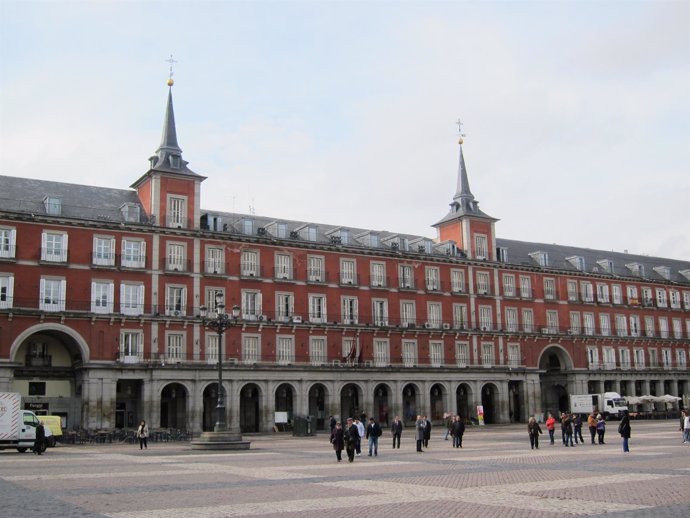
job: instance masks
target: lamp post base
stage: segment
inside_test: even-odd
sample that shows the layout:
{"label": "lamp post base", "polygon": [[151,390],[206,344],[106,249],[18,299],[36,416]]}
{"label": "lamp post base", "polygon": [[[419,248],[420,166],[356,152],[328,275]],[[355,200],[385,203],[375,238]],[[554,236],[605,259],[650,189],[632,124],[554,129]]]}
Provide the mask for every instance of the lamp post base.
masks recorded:
{"label": "lamp post base", "polygon": [[191,446],[193,450],[250,450],[250,441],[243,441],[240,433],[224,431],[222,432],[203,432],[199,439],[191,441]]}

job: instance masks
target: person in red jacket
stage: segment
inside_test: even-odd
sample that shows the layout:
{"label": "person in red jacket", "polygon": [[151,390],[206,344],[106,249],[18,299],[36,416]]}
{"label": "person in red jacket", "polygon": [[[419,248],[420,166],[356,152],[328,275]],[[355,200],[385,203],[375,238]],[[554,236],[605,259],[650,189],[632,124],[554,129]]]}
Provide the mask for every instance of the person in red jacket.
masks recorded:
{"label": "person in red jacket", "polygon": [[548,417],[545,423],[547,429],[549,434],[550,440],[550,444],[552,445],[554,444],[554,440],[555,426],[556,421],[552,414],[548,412]]}

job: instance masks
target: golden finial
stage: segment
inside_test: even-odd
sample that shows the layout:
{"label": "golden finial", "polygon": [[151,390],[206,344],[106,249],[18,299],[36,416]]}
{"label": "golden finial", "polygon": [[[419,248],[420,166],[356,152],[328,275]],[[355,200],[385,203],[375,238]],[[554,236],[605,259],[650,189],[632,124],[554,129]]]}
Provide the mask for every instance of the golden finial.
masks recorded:
{"label": "golden finial", "polygon": [[460,135],[460,137],[458,142],[461,146],[462,145],[464,141],[463,138],[465,136],[462,132],[462,126],[463,124],[459,118],[456,122],[457,126],[458,124],[458,128]]}
{"label": "golden finial", "polygon": [[173,64],[178,62],[177,61],[173,59],[173,55],[171,54],[169,58],[165,61],[169,63],[170,67],[169,68],[169,77],[167,81],[167,85],[171,88],[174,84],[173,75]]}

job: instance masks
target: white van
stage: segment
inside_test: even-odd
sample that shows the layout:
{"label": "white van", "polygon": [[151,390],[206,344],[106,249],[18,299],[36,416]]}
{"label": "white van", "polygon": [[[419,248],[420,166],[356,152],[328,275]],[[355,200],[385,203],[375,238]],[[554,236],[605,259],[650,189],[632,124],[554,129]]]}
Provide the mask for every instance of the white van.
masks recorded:
{"label": "white van", "polygon": [[[21,403],[21,395],[17,393],[6,393],[0,393],[0,449],[8,449],[15,448],[22,453],[34,446],[36,435],[36,428],[39,423],[39,419],[32,411],[20,409]],[[50,440],[52,433],[49,427],[44,426],[46,441],[44,444],[44,448]]]}

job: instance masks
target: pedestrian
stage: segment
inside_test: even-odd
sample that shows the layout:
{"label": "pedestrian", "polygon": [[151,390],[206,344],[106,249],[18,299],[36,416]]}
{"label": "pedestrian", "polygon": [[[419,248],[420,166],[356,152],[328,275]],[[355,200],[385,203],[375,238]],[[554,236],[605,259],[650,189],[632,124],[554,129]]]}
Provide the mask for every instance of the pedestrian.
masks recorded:
{"label": "pedestrian", "polygon": [[35,438],[33,450],[34,454],[40,455],[44,452],[46,448],[45,441],[45,430],[43,421],[39,421],[39,423],[36,428],[35,434]]}
{"label": "pedestrian", "polygon": [[425,423],[421,415],[418,415],[415,424],[416,451],[421,452],[423,451],[422,447],[424,439],[424,433]]}
{"label": "pedestrian", "polygon": [[690,412],[687,410],[683,410],[682,416],[682,420],[683,426],[682,425],[683,435],[683,444],[690,443]]}
{"label": "pedestrian", "polygon": [[551,445],[554,445],[554,441],[555,427],[556,420],[555,419],[551,413],[548,413],[548,416],[545,423],[547,430],[549,434],[550,442]]}
{"label": "pedestrian", "polygon": [[424,448],[428,448],[429,442],[431,435],[431,421],[426,417],[428,416],[423,416],[424,424]]}
{"label": "pedestrian", "polygon": [[542,434],[542,431],[534,416],[530,416],[528,424],[528,431],[531,447],[531,449],[539,449],[539,435]]}
{"label": "pedestrian", "polygon": [[357,438],[355,452],[356,450],[356,456],[361,456],[361,443],[366,434],[366,430],[364,425],[361,419],[355,417],[354,423],[358,431],[358,436]]}
{"label": "pedestrian", "polygon": [[337,422],[334,416],[330,415],[332,416],[329,416],[329,427],[331,438],[333,435],[333,433]]}
{"label": "pedestrian", "polygon": [[618,431],[623,439],[623,452],[629,452],[629,440],[631,436],[631,430],[629,414],[627,410],[624,410],[622,414],[621,420],[619,424]]}
{"label": "pedestrian", "polygon": [[349,463],[354,461],[356,446],[359,439],[359,432],[357,427],[354,423],[353,418],[347,418],[346,426],[343,430],[344,445],[348,458]]}
{"label": "pedestrian", "polygon": [[393,448],[396,449],[396,440],[397,442],[397,448],[400,449],[400,441],[403,428],[403,424],[399,416],[396,415],[395,419],[392,424],[391,429],[393,440]]}
{"label": "pedestrian", "polygon": [[372,456],[372,450],[374,456],[377,456],[378,450],[378,438],[381,436],[382,432],[380,425],[376,422],[374,418],[372,417],[366,429],[366,437],[368,441],[368,456]]}
{"label": "pedestrian", "polygon": [[444,424],[446,428],[446,432],[445,435],[444,440],[448,440],[448,438],[451,433],[452,426],[454,422],[454,416],[450,413],[444,413]]}
{"label": "pedestrian", "polygon": [[465,430],[465,425],[464,420],[462,416],[456,415],[453,420],[453,423],[451,427],[451,432],[453,439],[453,447],[462,448],[462,441]]}
{"label": "pedestrian", "polygon": [[573,433],[575,444],[578,444],[578,437],[580,443],[584,444],[584,440],[582,436],[582,428],[583,424],[581,414],[573,414]]}
{"label": "pedestrian", "polygon": [[597,421],[596,428],[598,439],[598,444],[605,445],[604,439],[606,426],[605,421],[601,414],[597,414]]}
{"label": "pedestrian", "polygon": [[571,415],[567,412],[564,412],[562,419],[562,427],[564,435],[564,442],[566,447],[570,446],[574,448],[573,439],[573,424]]}
{"label": "pedestrian", "polygon": [[145,421],[142,420],[137,430],[136,434],[138,439],[139,439],[140,449],[147,449],[147,440],[149,433],[149,431]]}
{"label": "pedestrian", "polygon": [[562,442],[565,447],[569,444],[566,442],[566,413],[561,411],[560,415],[561,433],[562,438]]}
{"label": "pedestrian", "polygon": [[340,463],[342,459],[342,451],[344,448],[344,433],[343,428],[340,422],[336,422],[331,437],[331,442],[335,451],[337,460]]}
{"label": "pedestrian", "polygon": [[588,417],[588,425],[591,437],[591,443],[592,445],[596,444],[595,441],[595,437],[597,433],[597,422],[596,417],[594,412],[592,412]]}

